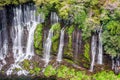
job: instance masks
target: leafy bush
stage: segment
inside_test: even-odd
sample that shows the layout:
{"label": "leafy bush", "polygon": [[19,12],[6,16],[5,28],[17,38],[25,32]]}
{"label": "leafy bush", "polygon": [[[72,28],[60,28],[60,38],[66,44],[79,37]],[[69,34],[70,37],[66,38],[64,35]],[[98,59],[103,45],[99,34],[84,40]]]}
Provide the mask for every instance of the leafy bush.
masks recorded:
{"label": "leafy bush", "polygon": [[56,74],[56,70],[54,69],[52,65],[48,65],[45,69],[44,74],[47,78],[48,77],[52,76]]}
{"label": "leafy bush", "polygon": [[116,56],[119,52],[120,54],[120,49],[119,51],[120,47],[120,35],[119,37],[120,33],[120,29],[119,24],[120,26],[119,22],[115,21],[109,21],[105,27],[103,33],[102,38],[103,36],[103,42],[104,48],[107,54],[109,54],[113,56]]}
{"label": "leafy bush", "polygon": [[94,74],[88,75],[83,71],[77,71],[73,68],[68,67],[64,65],[59,66],[57,69],[55,69],[50,65],[46,67],[44,74],[46,77],[55,76],[59,79],[60,78],[61,79],[62,78],[64,80],[120,80],[120,75],[118,75],[118,76],[113,73],[115,72],[109,71],[102,71]]}
{"label": "leafy bush", "polygon": [[109,72],[104,71],[100,72],[94,75],[93,78],[97,80],[119,80],[120,78],[119,78],[111,71]]}
{"label": "leafy bush", "polygon": [[42,51],[41,53],[42,49],[42,40],[43,32],[43,28],[42,24],[38,24],[36,30],[35,29],[34,40],[34,44],[35,52],[40,55],[41,55]]}
{"label": "leafy bush", "polygon": [[54,32],[54,34],[52,38],[52,45],[53,43],[52,48],[53,53],[56,53],[58,49],[59,42],[60,32],[61,28],[59,23],[55,23],[57,24],[53,24],[51,28]]}
{"label": "leafy bush", "polygon": [[71,26],[68,28],[67,27],[67,32],[69,36],[68,47],[71,48],[72,48],[72,34],[75,29],[75,27],[73,25]]}
{"label": "leafy bush", "polygon": [[59,23],[55,23],[57,24],[52,25],[51,29],[53,30],[55,35],[52,37],[52,42],[56,41],[56,39],[57,41],[60,35],[60,30],[61,28]]}
{"label": "leafy bush", "polygon": [[90,53],[90,46],[88,42],[84,45],[85,51],[84,52],[84,56],[89,63],[90,61],[90,56],[89,51]]}
{"label": "leafy bush", "polygon": [[57,70],[57,77],[66,78],[70,79],[71,78],[75,75],[75,70],[73,69],[67,68],[67,66],[61,65]]}

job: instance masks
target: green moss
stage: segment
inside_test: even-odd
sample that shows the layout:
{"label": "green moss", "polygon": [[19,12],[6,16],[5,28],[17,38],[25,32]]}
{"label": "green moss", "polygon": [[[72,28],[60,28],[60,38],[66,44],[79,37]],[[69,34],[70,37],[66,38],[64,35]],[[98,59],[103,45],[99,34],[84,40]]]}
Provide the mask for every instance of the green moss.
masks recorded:
{"label": "green moss", "polygon": [[58,51],[58,45],[59,47],[58,41],[54,41],[56,42],[53,42],[52,48],[52,52],[55,53],[59,52]]}
{"label": "green moss", "polygon": [[71,64],[75,63],[72,61],[74,60],[65,59],[64,58],[65,61]]}
{"label": "green moss", "polygon": [[109,72],[104,71],[100,72],[94,75],[93,78],[93,79],[100,80],[119,80],[118,76],[115,75],[114,72],[110,71],[110,72]]}
{"label": "green moss", "polygon": [[48,77],[52,76],[56,74],[56,72],[55,67],[54,69],[52,65],[48,65],[45,69],[44,74],[47,78]]}
{"label": "green moss", "polygon": [[84,46],[84,50],[85,48],[84,52],[84,56],[89,63],[90,61],[90,53],[89,55],[90,51],[90,46],[88,42],[87,41],[85,45]]}
{"label": "green moss", "polygon": [[91,74],[87,75],[85,71],[79,71],[64,65],[60,65],[57,69],[55,69],[50,65],[47,67],[46,68],[44,74],[46,77],[55,76],[56,76],[58,80],[59,79],[62,80],[60,79],[65,80],[119,80],[120,76],[119,78],[119,74],[118,76],[116,75],[111,71],[102,71],[98,73],[91,75],[93,74],[89,75]]}
{"label": "green moss", "polygon": [[34,34],[34,45],[35,51],[38,55],[42,55],[42,49],[43,51],[42,42],[43,32],[43,28],[42,24],[38,24]]}
{"label": "green moss", "polygon": [[73,50],[69,48],[66,46],[64,48],[64,57],[67,58],[72,59],[73,57]]}
{"label": "green moss", "polygon": [[41,68],[37,67],[34,68],[29,70],[30,74],[39,75]]}
{"label": "green moss", "polygon": [[54,31],[54,34],[52,38],[52,51],[53,53],[57,53],[58,49],[59,43],[60,32],[61,28],[59,23],[55,23],[57,24],[52,25],[51,29]]}
{"label": "green moss", "polygon": [[12,4],[16,5],[21,4],[32,1],[30,0],[0,0],[0,6],[3,6]]}
{"label": "green moss", "polygon": [[73,25],[71,25],[68,29],[67,27],[68,38],[69,36],[68,47],[71,48],[72,48],[72,34],[74,30],[75,29]]}
{"label": "green moss", "polygon": [[30,61],[28,60],[24,60],[23,62],[23,66],[25,70],[29,70],[30,68]]}

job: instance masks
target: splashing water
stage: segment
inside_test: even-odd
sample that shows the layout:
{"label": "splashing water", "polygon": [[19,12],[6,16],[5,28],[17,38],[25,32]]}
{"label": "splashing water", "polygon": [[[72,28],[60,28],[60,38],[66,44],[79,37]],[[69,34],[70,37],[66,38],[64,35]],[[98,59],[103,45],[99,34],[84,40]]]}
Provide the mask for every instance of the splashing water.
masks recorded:
{"label": "splashing water", "polygon": [[1,14],[0,15],[2,15],[1,18],[1,23],[0,28],[1,26],[0,37],[0,59],[2,62],[0,65],[0,71],[2,68],[6,63],[5,59],[7,55],[8,51],[8,34],[7,29],[7,25],[6,21],[7,23],[6,17],[7,19],[6,15],[6,11],[4,8],[2,11],[1,9]]}
{"label": "splashing water", "polygon": [[[33,55],[34,57],[34,49],[33,45],[34,39],[34,32],[36,28],[37,24],[38,24],[44,21],[43,17],[42,16],[44,15],[40,14],[37,17],[35,13],[36,13],[36,7],[32,4],[28,4],[30,5],[25,5],[21,6],[21,5],[14,8],[13,9],[14,16],[13,19],[12,23],[11,36],[12,42],[13,44],[12,51],[14,55],[13,58],[14,56],[14,64],[11,64],[10,68],[8,69],[6,73],[7,75],[11,75],[13,71],[15,68],[19,68],[21,70],[17,72],[17,75],[23,75],[21,74],[27,75],[29,72],[25,70],[23,70],[21,66],[19,64],[26,59],[30,60],[32,57]],[[28,36],[27,35],[27,39],[26,37],[25,35],[24,37],[25,33],[26,31]],[[26,44],[23,44],[23,40],[24,42],[26,39]]]}

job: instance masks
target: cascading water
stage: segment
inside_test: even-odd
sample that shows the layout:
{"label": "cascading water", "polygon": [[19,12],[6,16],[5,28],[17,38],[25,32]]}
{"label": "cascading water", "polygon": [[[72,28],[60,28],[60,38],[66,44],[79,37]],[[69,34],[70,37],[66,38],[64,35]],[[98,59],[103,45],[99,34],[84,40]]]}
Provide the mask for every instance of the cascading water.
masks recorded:
{"label": "cascading water", "polygon": [[50,21],[51,19],[51,24],[59,23],[58,22],[59,18],[58,17],[56,13],[57,12],[51,12],[51,17]]}
{"label": "cascading water", "polygon": [[78,30],[76,34],[76,38],[75,51],[75,59],[77,59],[78,53],[79,43],[78,45],[79,41],[79,33]]}
{"label": "cascading water", "polygon": [[[10,68],[8,69],[6,73],[7,75],[11,75],[13,71],[13,69],[18,68],[21,70],[17,72],[18,75],[25,74],[23,75],[27,75],[29,72],[25,70],[24,71],[20,65],[19,65],[22,61],[26,59],[30,60],[34,54],[33,42],[34,40],[34,32],[36,28],[37,24],[39,24],[39,23],[44,21],[44,19],[39,19],[42,18],[43,18],[41,14],[37,16],[36,16],[35,12],[36,14],[36,7],[32,4],[28,4],[30,5],[24,5],[20,6],[22,5],[13,8],[13,14],[14,12],[13,16],[14,15],[12,23],[11,36],[12,42],[13,44],[12,51],[14,55],[13,58],[14,56],[14,64],[11,64]],[[26,32],[27,32],[27,36],[24,36]],[[27,44],[23,44],[24,40]]]}
{"label": "cascading water", "polygon": [[102,48],[103,50],[102,43],[102,31],[101,28],[98,36],[99,36],[99,42],[98,47],[99,51],[98,55],[98,59],[97,63],[99,64],[103,64],[103,52]]}
{"label": "cascading water", "polygon": [[115,67],[115,65],[114,62],[115,64],[114,58],[112,55],[112,71]]}
{"label": "cascading water", "polygon": [[91,50],[92,56],[91,54],[92,58],[92,59],[90,67],[90,71],[93,72],[93,70],[95,62],[96,49],[96,45],[97,47],[96,43],[97,44],[96,39],[96,38],[93,34],[92,39],[91,46]]}
{"label": "cascading water", "polygon": [[0,71],[2,68],[6,63],[5,59],[7,55],[8,51],[8,34],[7,29],[7,25],[6,21],[7,23],[6,16],[6,10],[4,9],[2,10],[1,11],[1,16],[2,14],[1,19],[1,23],[0,27],[2,28],[0,32],[0,61],[2,61],[2,63],[0,65]]}
{"label": "cascading water", "polygon": [[58,49],[57,61],[60,62],[62,61],[62,55],[64,44],[64,33],[65,29],[63,27],[61,31],[60,41],[59,50]]}
{"label": "cascading water", "polygon": [[44,54],[43,59],[45,62],[45,66],[47,66],[50,60],[50,54],[52,43],[53,31],[51,28],[49,31],[49,33],[44,46]]}
{"label": "cascading water", "polygon": [[[44,52],[43,59],[45,63],[44,67],[45,65],[45,68],[48,64],[50,60],[50,53],[52,44],[53,30],[51,29],[50,28],[47,39],[46,38],[46,42],[44,42]],[[51,24],[52,25],[56,23],[58,23],[58,17],[56,13],[57,12],[51,12],[51,18],[50,16]],[[45,36],[46,36],[46,35],[45,34]]]}

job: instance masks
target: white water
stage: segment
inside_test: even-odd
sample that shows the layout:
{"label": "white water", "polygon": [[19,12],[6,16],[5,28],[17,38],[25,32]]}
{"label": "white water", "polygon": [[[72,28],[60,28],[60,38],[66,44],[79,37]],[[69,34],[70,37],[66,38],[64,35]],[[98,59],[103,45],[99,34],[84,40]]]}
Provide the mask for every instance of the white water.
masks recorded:
{"label": "white water", "polygon": [[6,15],[6,11],[4,8],[2,11],[1,9],[1,14],[0,15],[2,15],[1,18],[2,16],[1,22],[1,26],[0,26],[2,29],[0,32],[0,59],[2,62],[0,65],[0,71],[2,68],[6,63],[5,59],[7,55],[8,51],[8,36],[7,29],[7,25],[6,21],[7,23],[6,17],[7,19]]}
{"label": "white water", "polygon": [[62,61],[62,55],[64,44],[64,33],[65,29],[63,27],[61,31],[60,41],[58,53],[57,57],[57,61],[60,62]]}
{"label": "white water", "polygon": [[90,71],[93,72],[93,70],[95,62],[96,50],[96,45],[97,47],[96,43],[97,45],[96,38],[93,34],[92,38],[91,47],[92,56],[91,54],[92,58],[92,59],[90,67]]}
{"label": "white water", "polygon": [[58,22],[59,19],[57,14],[55,13],[57,12],[51,12],[51,16],[50,21],[51,19],[51,24],[59,23]]}
{"label": "white water", "polygon": [[43,59],[45,63],[45,66],[47,66],[50,60],[50,54],[52,43],[53,31],[51,28],[49,31],[49,33],[45,43],[44,50],[44,54]]}
{"label": "white water", "polygon": [[[50,29],[48,35],[48,36],[45,42],[44,43],[44,47],[43,45],[44,49],[44,52],[43,59],[45,63],[44,67],[45,65],[45,68],[48,64],[50,60],[50,54],[52,43],[53,31],[54,30]],[[51,25],[54,25],[52,24],[58,23],[58,17],[56,13],[57,12],[51,12],[50,21],[51,19]],[[43,36],[46,37],[46,35]]]}
{"label": "white water", "polygon": [[100,30],[99,35],[99,42],[98,47],[99,51],[98,55],[98,59],[97,63],[102,65],[103,63],[103,53],[102,40],[102,30]]}
{"label": "white water", "polygon": [[[30,5],[25,5],[21,6],[21,5],[17,7],[14,7],[13,10],[14,15],[12,23],[11,36],[12,42],[13,44],[12,51],[14,55],[13,58],[14,56],[14,64],[11,64],[10,68],[8,69],[6,73],[7,75],[11,75],[12,74],[14,69],[17,68],[18,68],[20,69],[21,70],[16,73],[18,75],[23,75],[21,74],[27,75],[29,72],[25,70],[23,70],[21,66],[19,64],[26,59],[30,60],[34,55],[33,40],[34,42],[34,32],[36,28],[37,24],[39,24],[39,23],[44,21],[44,20],[42,16],[44,15],[40,15],[36,16],[36,7],[32,4],[28,4]],[[24,42],[26,37],[26,44],[27,45],[23,44],[23,40]],[[24,34],[26,31],[28,36],[25,36]],[[43,19],[40,19],[41,18]]]}
{"label": "white water", "polygon": [[77,59],[78,53],[79,43],[78,45],[79,41],[79,32],[77,30],[76,37],[77,35],[76,39],[75,50],[75,59]]}
{"label": "white water", "polygon": [[114,65],[115,61],[114,63],[114,58],[115,57],[111,56],[112,62],[112,71],[115,67],[115,63]]}

